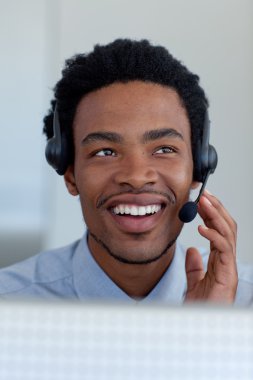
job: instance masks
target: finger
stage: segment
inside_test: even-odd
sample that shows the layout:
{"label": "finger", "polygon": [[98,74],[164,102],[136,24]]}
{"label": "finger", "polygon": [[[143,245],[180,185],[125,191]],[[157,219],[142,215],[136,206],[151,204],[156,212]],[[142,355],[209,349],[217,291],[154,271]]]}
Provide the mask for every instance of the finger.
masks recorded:
{"label": "finger", "polygon": [[237,230],[237,225],[235,221],[229,213],[221,202],[220,200],[219,200],[212,194],[207,190],[205,190],[203,194],[212,204],[217,210],[224,218],[227,222],[232,230],[233,230],[235,234],[236,236]]}
{"label": "finger", "polygon": [[205,223],[209,228],[214,228],[216,229],[224,236],[232,230],[224,217],[215,207],[208,198],[203,195],[201,196],[199,203],[198,212],[200,216],[201,216]]}
{"label": "finger", "polygon": [[191,247],[187,249],[185,266],[187,281],[187,291],[191,291],[195,286],[195,285],[203,279],[205,275],[202,258],[199,252],[196,248]]}
{"label": "finger", "polygon": [[225,237],[234,244],[235,247],[236,243],[236,232],[227,221],[222,213],[211,203],[209,199],[208,199],[204,196],[202,196],[199,203],[198,210],[199,215],[201,216],[203,220],[207,227],[214,229],[220,233],[223,237]]}
{"label": "finger", "polygon": [[[230,240],[223,236],[217,231],[214,229],[206,227],[207,226],[199,225],[198,230],[201,235],[202,236],[210,241],[212,250],[214,249],[219,252],[224,262],[224,264],[228,265],[231,261],[231,257],[232,258],[236,255],[236,251],[234,243]],[[221,255],[224,254],[225,256]]]}
{"label": "finger", "polygon": [[204,226],[199,226],[199,231],[201,235],[211,241],[211,252],[209,256],[207,268],[207,273],[209,274],[209,278],[211,282],[215,281],[220,284],[228,286],[231,286],[233,290],[237,285],[237,272],[236,259],[235,254],[231,253],[233,248],[230,243],[215,231]]}

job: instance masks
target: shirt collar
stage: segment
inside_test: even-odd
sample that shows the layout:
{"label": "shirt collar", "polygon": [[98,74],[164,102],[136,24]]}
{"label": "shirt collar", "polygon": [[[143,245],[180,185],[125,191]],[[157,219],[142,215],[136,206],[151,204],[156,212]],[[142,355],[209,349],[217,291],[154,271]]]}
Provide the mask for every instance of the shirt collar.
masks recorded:
{"label": "shirt collar", "polygon": [[177,243],[174,257],[169,267],[163,276],[147,297],[137,301],[130,297],[113,282],[97,263],[93,257],[87,245],[87,236],[85,234],[78,244],[73,257],[73,279],[76,292],[79,299],[88,300],[118,301],[134,303],[159,302],[165,302],[173,305],[182,303],[186,287],[185,262],[185,252],[181,246]]}

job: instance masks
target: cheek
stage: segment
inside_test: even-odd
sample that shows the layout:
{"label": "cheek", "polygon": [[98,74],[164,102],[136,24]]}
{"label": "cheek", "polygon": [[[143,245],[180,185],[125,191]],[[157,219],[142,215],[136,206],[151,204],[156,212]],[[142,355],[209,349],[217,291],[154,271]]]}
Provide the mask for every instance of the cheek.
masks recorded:
{"label": "cheek", "polygon": [[108,173],[104,170],[99,172],[93,168],[84,168],[76,165],[75,169],[75,173],[80,173],[76,177],[76,182],[78,190],[80,195],[80,199],[83,211],[83,213],[94,209],[100,196],[105,192],[110,182],[110,177],[108,180]]}
{"label": "cheek", "polygon": [[191,160],[188,160],[182,166],[182,162],[175,165],[172,170],[169,169],[166,174],[166,183],[168,187],[172,189],[175,194],[177,200],[177,204],[179,205],[187,201],[188,201],[191,188],[192,184],[193,170],[193,166]]}
{"label": "cheek", "polygon": [[165,175],[168,177],[168,181],[172,184],[173,184],[177,187],[183,187],[181,188],[188,187],[192,183],[193,173],[193,165],[192,160],[188,158],[188,159],[178,161],[173,163],[173,165],[168,165],[168,168],[166,172],[163,169],[163,175]]}
{"label": "cheek", "polygon": [[176,180],[178,185],[182,187],[182,188],[187,187],[187,188],[191,186],[193,174],[192,170],[193,170],[191,166],[190,166],[184,170],[179,170],[176,174]]}

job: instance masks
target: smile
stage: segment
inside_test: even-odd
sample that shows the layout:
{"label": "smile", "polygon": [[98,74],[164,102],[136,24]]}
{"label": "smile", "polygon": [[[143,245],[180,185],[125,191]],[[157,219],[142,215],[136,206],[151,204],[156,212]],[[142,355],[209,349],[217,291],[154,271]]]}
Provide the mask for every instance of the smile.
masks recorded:
{"label": "smile", "polygon": [[136,234],[141,233],[146,233],[158,227],[164,220],[165,211],[169,203],[166,196],[156,193],[141,193],[139,194],[127,193],[125,194],[121,194],[110,197],[106,203],[105,201],[104,207],[109,213],[115,227],[125,233],[132,233]]}
{"label": "smile", "polygon": [[150,231],[157,226],[165,208],[165,205],[161,204],[149,204],[145,205],[127,204],[123,204],[119,203],[108,210],[113,219],[116,224],[123,232],[128,233],[142,233]]}
{"label": "smile", "polygon": [[160,211],[162,207],[161,204],[153,204],[142,206],[123,204],[116,205],[118,206],[112,208],[112,212],[116,215],[123,215],[140,216],[151,215],[155,214]]}

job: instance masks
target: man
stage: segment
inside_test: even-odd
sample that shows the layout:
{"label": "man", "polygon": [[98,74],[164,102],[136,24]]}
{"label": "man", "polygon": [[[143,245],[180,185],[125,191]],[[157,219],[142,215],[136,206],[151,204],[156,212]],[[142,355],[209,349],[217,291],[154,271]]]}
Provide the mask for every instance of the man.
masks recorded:
{"label": "man", "polygon": [[78,55],[67,61],[62,78],[55,87],[55,97],[48,115],[44,119],[44,131],[49,141],[47,147],[47,159],[59,174],[63,174],[68,191],[73,196],[79,195],[84,218],[87,226],[87,233],[80,241],[61,249],[42,253],[23,262],[1,271],[0,280],[2,297],[23,296],[89,299],[116,299],[134,302],[156,300],[178,305],[185,301],[206,301],[250,305],[253,301],[253,274],[250,268],[239,268],[239,282],[236,260],[236,224],[217,198],[205,190],[198,203],[198,212],[203,220],[203,225],[199,227],[199,233],[210,242],[210,254],[203,257],[196,248],[189,248],[186,253],[177,241],[183,226],[178,214],[189,198],[190,191],[204,181],[199,175],[199,147],[202,143],[208,102],[197,76],[191,73],[163,48],[150,45],[148,41],[117,40],[107,46],[95,46],[94,51],[87,55]]}

